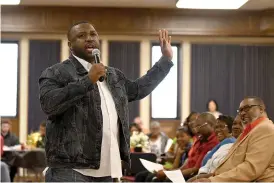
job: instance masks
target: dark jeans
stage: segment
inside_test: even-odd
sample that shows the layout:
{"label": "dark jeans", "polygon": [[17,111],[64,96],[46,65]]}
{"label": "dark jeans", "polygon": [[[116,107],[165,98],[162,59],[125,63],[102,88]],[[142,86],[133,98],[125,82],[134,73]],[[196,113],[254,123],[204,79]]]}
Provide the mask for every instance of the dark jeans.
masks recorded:
{"label": "dark jeans", "polygon": [[82,175],[82,174],[72,169],[54,168],[49,168],[46,173],[45,178],[45,182],[113,182],[113,180],[110,176],[106,177],[94,177]]}
{"label": "dark jeans", "polygon": [[137,173],[135,177],[135,182],[152,182],[155,177],[155,174],[152,173],[148,171],[143,171],[138,173]]}

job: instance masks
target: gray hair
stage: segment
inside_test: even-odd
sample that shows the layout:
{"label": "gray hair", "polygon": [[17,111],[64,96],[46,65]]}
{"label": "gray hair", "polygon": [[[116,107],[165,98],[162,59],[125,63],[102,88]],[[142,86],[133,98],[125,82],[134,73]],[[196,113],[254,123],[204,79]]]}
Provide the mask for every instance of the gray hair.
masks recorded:
{"label": "gray hair", "polygon": [[154,127],[160,127],[160,123],[158,121],[155,121],[151,122],[150,126],[151,128]]}

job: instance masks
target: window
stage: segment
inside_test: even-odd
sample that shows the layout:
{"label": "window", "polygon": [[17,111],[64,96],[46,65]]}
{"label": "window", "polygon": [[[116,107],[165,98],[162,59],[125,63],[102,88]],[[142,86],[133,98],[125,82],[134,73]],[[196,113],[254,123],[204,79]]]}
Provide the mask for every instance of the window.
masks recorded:
{"label": "window", "polygon": [[0,116],[9,117],[15,117],[17,114],[17,95],[18,73],[18,44],[15,42],[1,42],[0,49],[1,54],[0,55],[0,82],[1,86],[0,93]]}
{"label": "window", "polygon": [[[172,46],[173,54],[173,58],[172,60],[174,64],[169,73],[166,77],[157,87],[152,93],[151,100],[151,114],[152,118],[167,119],[171,119],[178,118],[178,49],[179,51],[178,46]],[[152,65],[153,65],[159,60],[162,55],[161,51],[159,46],[154,45],[153,47],[152,45]]]}

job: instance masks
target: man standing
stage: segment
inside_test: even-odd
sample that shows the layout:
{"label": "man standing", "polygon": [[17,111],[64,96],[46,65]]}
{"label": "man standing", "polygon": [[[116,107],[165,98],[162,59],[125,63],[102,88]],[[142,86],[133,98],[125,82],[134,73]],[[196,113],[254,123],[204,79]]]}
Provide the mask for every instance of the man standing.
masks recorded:
{"label": "man standing", "polygon": [[[39,80],[40,92],[40,101],[42,109],[48,116],[46,131],[46,151],[49,168],[46,172],[46,181],[50,182],[65,181],[63,182],[85,181],[87,182],[112,181],[122,176],[121,168],[121,160],[130,163],[129,148],[129,139],[128,102],[139,100],[149,95],[164,78],[168,73],[173,64],[171,60],[173,55],[170,43],[171,39],[166,30],[159,30],[159,38],[161,49],[163,55],[157,63],[142,77],[133,81],[126,78],[122,72],[117,69],[109,67],[105,67],[102,63],[98,64],[94,62],[92,51],[99,48],[99,37],[94,27],[89,22],[82,22],[74,24],[68,32],[68,44],[72,55],[69,59],[46,69],[42,74]],[[101,82],[98,81],[101,76],[105,77],[105,81]]]}
{"label": "man standing", "polygon": [[215,171],[213,176],[208,179],[207,178],[195,180],[198,182],[267,182],[274,182],[274,146],[272,145],[274,140],[274,126],[272,122],[266,117],[265,106],[264,102],[260,98],[256,97],[247,97],[240,103],[240,107],[238,111],[245,126],[245,128],[243,132],[232,147],[226,157]]}

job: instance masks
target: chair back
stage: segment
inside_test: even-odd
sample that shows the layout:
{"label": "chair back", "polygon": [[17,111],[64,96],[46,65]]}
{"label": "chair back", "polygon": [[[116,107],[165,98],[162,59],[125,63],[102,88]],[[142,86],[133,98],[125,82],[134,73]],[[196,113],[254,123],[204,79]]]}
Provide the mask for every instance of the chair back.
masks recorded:
{"label": "chair back", "polygon": [[45,151],[30,151],[28,152],[22,156],[22,160],[21,167],[24,168],[45,168],[47,166],[46,161],[46,156]]}
{"label": "chair back", "polygon": [[136,175],[138,173],[142,171],[145,171],[146,170],[144,166],[142,164],[140,160],[140,158],[143,159],[153,162],[156,162],[157,156],[153,153],[132,153],[130,154],[131,160],[131,171],[130,171],[132,175]]}

